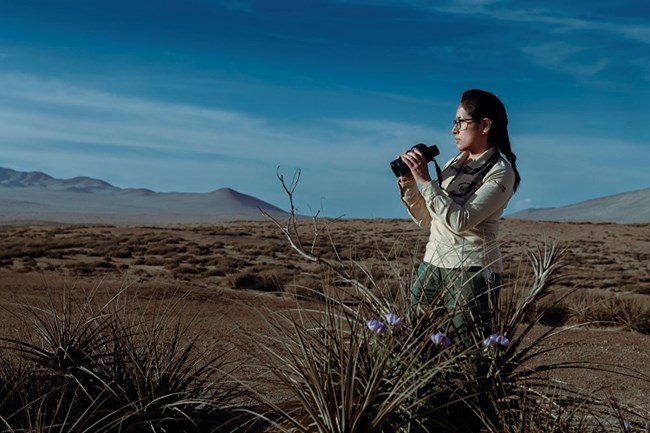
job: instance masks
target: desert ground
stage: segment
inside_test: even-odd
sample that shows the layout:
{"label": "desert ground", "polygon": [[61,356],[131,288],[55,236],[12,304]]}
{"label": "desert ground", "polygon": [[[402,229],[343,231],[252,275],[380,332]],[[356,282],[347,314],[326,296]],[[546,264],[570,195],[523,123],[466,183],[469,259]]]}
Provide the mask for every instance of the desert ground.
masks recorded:
{"label": "desert ground", "polygon": [[[282,399],[282,392],[268,387],[255,363],[256,349],[247,343],[268,333],[266,316],[271,311],[295,307],[293,293],[315,298],[313,290],[327,293],[341,286],[333,273],[301,257],[290,246],[279,228],[270,221],[245,221],[203,225],[132,226],[118,225],[70,225],[50,223],[5,223],[0,231],[0,287],[4,312],[0,317],[0,337],[14,337],[22,332],[24,318],[21,305],[43,305],[60,301],[66,294],[81,297],[93,291],[99,300],[123,289],[131,307],[141,315],[172,304],[174,313],[191,321],[192,333],[232,349],[228,354],[241,364],[237,376]],[[572,382],[589,392],[601,392],[650,411],[650,224],[603,224],[538,222],[505,219],[501,227],[507,277],[524,279],[527,253],[554,242],[564,251],[561,278],[545,302],[547,306],[558,300],[535,332],[553,327],[563,331],[553,341],[559,348],[547,354],[560,360],[597,362],[621,369],[632,369],[634,376],[567,370],[559,379]],[[317,220],[300,222],[305,247],[366,283],[370,274],[374,282],[402,290],[406,288],[425,246],[426,234],[408,220]],[[576,326],[589,321],[589,326]]]}

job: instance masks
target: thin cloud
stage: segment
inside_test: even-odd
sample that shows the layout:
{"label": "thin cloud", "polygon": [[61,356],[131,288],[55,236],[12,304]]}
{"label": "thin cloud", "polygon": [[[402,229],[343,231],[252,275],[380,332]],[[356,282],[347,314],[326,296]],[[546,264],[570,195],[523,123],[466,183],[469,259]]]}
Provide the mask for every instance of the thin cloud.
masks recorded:
{"label": "thin cloud", "polygon": [[[560,7],[551,10],[547,7],[522,7],[519,3],[503,0],[443,0],[439,2],[432,2],[425,0],[346,0],[345,3],[354,3],[369,6],[383,6],[408,7],[429,13],[463,19],[470,18],[499,23],[504,31],[518,32],[524,25],[527,32],[537,33],[536,43],[523,47],[515,45],[511,49],[523,52],[531,63],[572,77],[581,81],[588,79],[591,84],[600,87],[618,87],[623,85],[607,76],[608,66],[617,63],[630,61],[615,50],[603,50],[603,46],[634,42],[630,49],[639,57],[645,50],[645,45],[650,44],[650,25],[634,17],[622,18],[589,18]],[[454,50],[453,46],[446,45],[435,48],[435,55],[448,54]],[[647,79],[648,74],[643,66],[643,62],[632,63],[643,79]],[[563,42],[555,42],[560,38]]]}
{"label": "thin cloud", "polygon": [[608,22],[604,21],[590,20],[580,18],[552,15],[542,10],[526,10],[498,11],[482,10],[481,14],[488,15],[500,20],[507,21],[527,23],[533,23],[552,26],[554,31],[596,31],[616,35],[637,41],[646,44],[650,44],[650,26],[646,25]]}
{"label": "thin cloud", "polygon": [[579,77],[587,77],[595,75],[601,71],[611,63],[611,59],[607,58],[591,59],[585,60],[579,59],[579,55],[588,51],[587,48],[581,47],[563,42],[551,42],[549,43],[524,47],[520,50],[535,64],[560,72]]}
{"label": "thin cloud", "polygon": [[[431,136],[427,128],[407,124],[329,119],[322,119],[308,126],[289,124],[278,124],[262,117],[234,111],[155,101],[101,92],[54,81],[42,80],[33,77],[5,76],[0,78],[0,139],[9,147],[31,146],[39,149],[44,146],[79,149],[86,154],[120,154],[124,158],[139,157],[146,153],[152,158],[166,158],[171,154],[180,161],[190,160],[200,155],[208,160],[236,160],[271,166],[286,164],[294,166],[308,166],[318,164],[346,168],[356,166],[364,171],[364,164],[379,163],[384,156],[377,153],[378,143],[392,146],[391,156],[411,142],[414,135]],[[358,155],[365,155],[360,167],[357,160]],[[72,160],[79,153],[68,155]]]}
{"label": "thin cloud", "polygon": [[634,24],[622,22],[609,22],[576,17],[570,17],[552,13],[547,10],[538,8],[530,9],[505,9],[477,7],[473,8],[468,8],[464,0],[457,0],[447,7],[434,7],[435,11],[457,14],[471,14],[487,16],[498,20],[522,23],[531,23],[549,26],[551,31],[595,31],[608,33],[631,39],[646,44],[650,44],[650,25],[644,24]]}
{"label": "thin cloud", "polygon": [[[265,119],[237,112],[217,109],[209,109],[188,105],[167,103],[99,92],[58,82],[42,80],[30,77],[6,76],[0,78],[0,98],[4,99],[0,113],[0,120],[3,125],[2,134],[6,140],[28,140],[33,139],[111,144],[126,149],[131,147],[166,150],[197,148],[212,150],[231,148],[234,154],[244,153],[237,150],[243,146],[262,151],[262,138],[284,139],[282,131],[275,131]],[[241,131],[248,131],[245,140],[241,138]]]}
{"label": "thin cloud", "polygon": [[[454,15],[470,15],[486,17],[501,21],[538,24],[547,28],[549,32],[588,31],[586,30],[604,32],[634,40],[646,44],[650,44],[650,25],[643,23],[616,22],[602,21],[578,17],[564,16],[556,10],[552,11],[542,8],[514,9],[514,3],[501,0],[452,0],[437,2],[433,2],[426,0],[340,0],[341,3],[356,4],[371,6],[388,6],[409,7],[431,13],[442,13]],[[493,6],[503,4],[502,8]]]}

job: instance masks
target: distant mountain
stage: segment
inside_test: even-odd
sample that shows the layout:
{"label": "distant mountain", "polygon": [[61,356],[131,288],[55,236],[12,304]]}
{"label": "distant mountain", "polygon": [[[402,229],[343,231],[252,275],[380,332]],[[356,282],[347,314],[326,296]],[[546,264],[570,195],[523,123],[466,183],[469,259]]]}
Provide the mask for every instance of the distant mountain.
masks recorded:
{"label": "distant mountain", "polygon": [[162,193],[140,188],[118,188],[102,180],[85,177],[76,177],[69,179],[57,179],[41,172],[22,172],[0,167],[0,221],[51,221],[69,223],[143,224],[206,223],[218,221],[237,220],[259,220],[264,218],[259,209],[262,209],[275,217],[283,217],[287,215],[283,210],[259,199],[228,188],[223,188],[207,193]]}
{"label": "distant mountain", "polygon": [[77,177],[69,179],[56,179],[42,172],[22,172],[13,170],[8,168],[0,167],[0,186],[21,188],[36,187],[52,189],[69,190],[81,190],[90,191],[98,189],[110,189],[115,190],[119,189],[104,181],[87,177]]}
{"label": "distant mountain", "polygon": [[528,209],[507,215],[508,219],[584,222],[645,223],[650,222],[650,188],[584,201],[576,204],[554,208]]}

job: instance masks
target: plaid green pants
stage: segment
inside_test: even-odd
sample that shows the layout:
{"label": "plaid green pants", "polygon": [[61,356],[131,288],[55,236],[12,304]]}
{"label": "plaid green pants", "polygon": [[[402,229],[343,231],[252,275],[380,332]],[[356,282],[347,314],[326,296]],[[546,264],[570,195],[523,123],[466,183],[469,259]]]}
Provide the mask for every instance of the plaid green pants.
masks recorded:
{"label": "plaid green pants", "polygon": [[421,306],[434,304],[446,306],[447,310],[453,315],[452,322],[457,335],[466,347],[475,344],[480,341],[491,333],[493,314],[498,305],[499,292],[501,281],[500,275],[488,272],[479,267],[473,267],[462,269],[452,269],[440,268],[429,263],[423,262],[419,265],[417,278],[411,288],[411,305],[415,311]]}

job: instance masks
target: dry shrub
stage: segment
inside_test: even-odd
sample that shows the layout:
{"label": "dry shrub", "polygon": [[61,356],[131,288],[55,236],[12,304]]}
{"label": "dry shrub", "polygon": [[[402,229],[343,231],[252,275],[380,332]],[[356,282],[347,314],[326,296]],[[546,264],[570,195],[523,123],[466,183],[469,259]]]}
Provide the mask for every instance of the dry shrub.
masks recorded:
{"label": "dry shrub", "polygon": [[124,246],[118,245],[119,246],[114,246],[103,249],[97,250],[95,255],[100,256],[118,258],[132,258],[133,256],[132,250],[128,246]]}
{"label": "dry shrub", "polygon": [[226,273],[222,270],[214,268],[210,269],[209,268],[202,272],[202,276],[209,277],[225,277]]}
{"label": "dry shrub", "polygon": [[22,266],[26,268],[32,268],[36,266],[37,266],[37,261],[32,257],[24,257],[22,261]]}
{"label": "dry shrub", "polygon": [[210,259],[204,258],[199,258],[195,256],[191,255],[185,258],[184,258],[183,262],[193,265],[205,265],[209,260]]}
{"label": "dry shrub", "polygon": [[243,264],[241,263],[249,263],[239,259],[233,257],[227,256],[223,256],[221,257],[215,257],[205,264],[212,266],[217,266],[225,270],[223,271],[230,270],[235,270]]}
{"label": "dry shrub", "polygon": [[613,294],[609,292],[591,291],[581,291],[574,294],[565,301],[566,308],[571,309],[575,320],[589,323],[596,326],[615,326],[650,335],[650,300],[646,295],[630,294]]}
{"label": "dry shrub", "polygon": [[164,258],[163,265],[164,269],[169,270],[173,270],[180,266],[180,260],[177,258],[172,257],[168,258]]}
{"label": "dry shrub", "polygon": [[240,252],[245,256],[254,259],[266,255],[263,247],[261,246],[246,246],[248,247],[244,247],[240,248]]}
{"label": "dry shrub", "polygon": [[235,231],[227,233],[228,235],[238,237],[252,237],[253,235],[254,234],[246,231],[235,230]]}
{"label": "dry shrub", "polygon": [[142,264],[146,265],[147,266],[163,266],[167,263],[166,262],[163,258],[153,257],[147,256],[144,260]]}
{"label": "dry shrub", "polygon": [[212,243],[211,246],[212,249],[223,249],[225,245],[224,242],[218,241],[216,241]]}
{"label": "dry shrub", "polygon": [[196,245],[189,249],[188,252],[193,255],[198,256],[208,256],[213,254],[213,252],[211,247],[206,245]]}
{"label": "dry shrub", "polygon": [[268,272],[242,272],[231,277],[230,280],[231,288],[239,290],[253,290],[267,292],[277,292],[282,290],[283,284],[275,274]]}
{"label": "dry shrub", "polygon": [[196,259],[194,255],[189,252],[189,250],[184,253],[177,256],[178,259],[183,262],[190,262]]}
{"label": "dry shrub", "polygon": [[84,262],[75,262],[71,263],[65,263],[64,268],[70,271],[76,275],[92,275],[95,271],[95,267],[88,263]]}
{"label": "dry shrub", "polygon": [[137,268],[133,270],[133,275],[144,278],[148,278],[152,276],[152,275],[148,270],[139,268]]}
{"label": "dry shrub", "polygon": [[49,262],[41,262],[40,265],[40,269],[47,271],[53,271],[57,269],[57,267],[53,264]]}
{"label": "dry shrub", "polygon": [[188,250],[185,246],[181,246],[164,244],[163,245],[159,245],[151,247],[147,249],[147,254],[153,255],[168,256],[172,256],[179,253],[184,253]]}
{"label": "dry shrub", "polygon": [[104,269],[108,270],[115,269],[117,268],[115,264],[114,264],[109,261],[101,261],[94,264],[95,268],[100,269]]}
{"label": "dry shrub", "polygon": [[202,267],[190,266],[180,266],[176,268],[173,271],[172,275],[175,277],[186,275],[197,275],[202,273],[206,271],[207,269]]}
{"label": "dry shrub", "polygon": [[67,291],[61,303],[49,297],[49,305],[42,306],[24,305],[24,313],[19,316],[33,331],[26,337],[0,337],[3,356],[0,360],[0,422],[5,432],[64,432],[87,433],[150,432],[232,432],[237,423],[233,422],[234,414],[226,408],[242,395],[241,387],[228,379],[235,368],[224,358],[228,351],[216,344],[199,343],[199,338],[171,307],[146,314],[133,306],[122,292],[113,295],[108,303],[94,299],[95,291],[85,299],[76,299]]}

